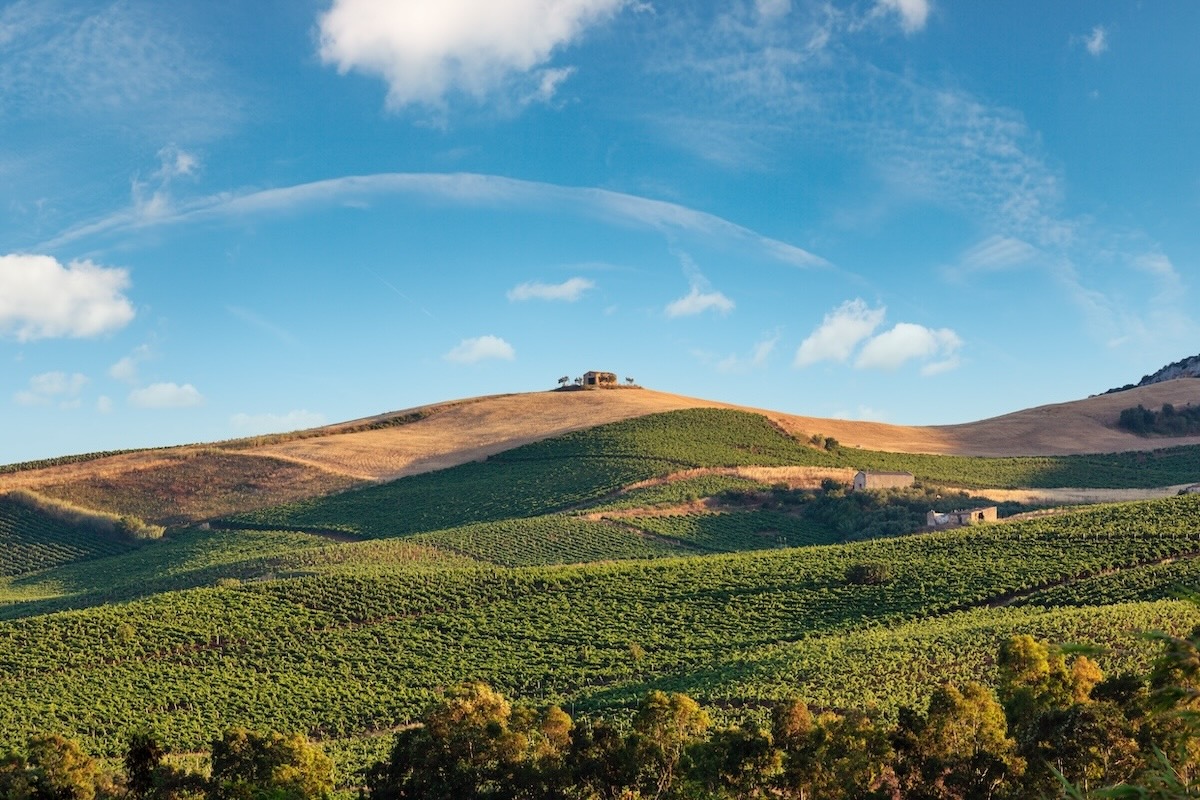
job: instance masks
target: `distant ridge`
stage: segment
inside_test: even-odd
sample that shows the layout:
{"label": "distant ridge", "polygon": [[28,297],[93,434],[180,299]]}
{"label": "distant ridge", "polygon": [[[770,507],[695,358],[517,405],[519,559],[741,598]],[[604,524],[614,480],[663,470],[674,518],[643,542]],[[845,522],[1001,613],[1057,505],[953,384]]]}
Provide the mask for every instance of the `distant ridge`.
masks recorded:
{"label": "distant ridge", "polygon": [[1200,353],[1167,365],[1152,374],[1144,376],[1137,384],[1128,384],[1122,387],[1107,390],[1104,394],[1111,394],[1179,378],[1200,378]]}

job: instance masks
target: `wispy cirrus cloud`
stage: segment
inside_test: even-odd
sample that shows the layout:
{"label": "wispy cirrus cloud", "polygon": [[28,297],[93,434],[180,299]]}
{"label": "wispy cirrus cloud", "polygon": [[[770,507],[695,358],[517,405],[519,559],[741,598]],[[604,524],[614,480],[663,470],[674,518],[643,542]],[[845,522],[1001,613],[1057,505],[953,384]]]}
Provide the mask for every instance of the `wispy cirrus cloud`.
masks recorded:
{"label": "wispy cirrus cloud", "polygon": [[197,49],[186,41],[186,32],[172,26],[150,8],[131,3],[80,4],[18,0],[0,11],[0,47],[4,47],[4,58],[0,60],[0,108],[6,116],[66,118],[85,116],[94,124],[96,119],[120,115],[123,124],[133,123],[144,129],[177,132],[184,130],[200,138],[225,129],[237,113],[237,104],[222,86],[213,66],[199,58]]}
{"label": "wispy cirrus cloud", "polygon": [[1089,54],[1095,57],[1099,57],[1109,49],[1108,32],[1106,28],[1101,25],[1097,25],[1086,35],[1080,38]]}
{"label": "wispy cirrus cloud", "polygon": [[507,298],[511,301],[543,300],[550,301],[576,302],[588,291],[595,287],[595,282],[589,279],[581,277],[573,277],[561,283],[555,284],[548,284],[536,281],[522,283],[507,292]]}
{"label": "wispy cirrus cloud", "polygon": [[112,332],[126,326],[135,316],[133,305],[125,294],[131,283],[127,269],[100,266],[88,260],[73,261],[65,265],[48,255],[11,254],[0,256],[0,335],[11,335],[21,342],[50,338],[88,338]]}
{"label": "wispy cirrus cloud", "polygon": [[729,374],[745,373],[755,369],[760,369],[765,367],[782,338],[781,332],[777,330],[756,341],[746,356],[730,355],[720,359],[716,363],[716,368],[718,372]]}
{"label": "wispy cirrus cloud", "polygon": [[68,229],[41,246],[50,250],[76,241],[168,225],[288,213],[337,204],[366,201],[373,197],[402,195],[429,198],[460,205],[507,209],[516,208],[578,214],[610,224],[653,230],[669,237],[684,233],[714,240],[731,242],[755,250],[778,263],[801,268],[834,269],[826,259],[793,244],[767,236],[716,215],[671,202],[599,188],[565,186],[476,173],[379,173],[370,175],[349,176],[278,188],[217,194],[178,203],[169,215],[146,218],[132,208]]}
{"label": "wispy cirrus cloud", "polygon": [[482,100],[514,84],[530,86],[518,95],[525,100],[549,100],[571,72],[570,67],[547,67],[552,55],[578,39],[585,30],[612,17],[627,0],[442,0],[433,4],[420,0],[337,0],[318,20],[321,59],[344,73],[356,71],[384,79],[388,87],[387,105],[395,110],[411,104],[444,105],[448,97],[456,93]]}

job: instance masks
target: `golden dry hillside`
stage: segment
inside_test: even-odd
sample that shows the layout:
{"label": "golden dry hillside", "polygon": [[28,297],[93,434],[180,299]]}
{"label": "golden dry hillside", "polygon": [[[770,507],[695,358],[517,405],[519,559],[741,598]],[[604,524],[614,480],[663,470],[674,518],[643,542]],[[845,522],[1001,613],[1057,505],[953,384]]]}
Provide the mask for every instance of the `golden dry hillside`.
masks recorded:
{"label": "golden dry hillside", "polygon": [[[386,480],[461,464],[540,439],[642,415],[695,407],[740,408],[729,404],[640,389],[620,389],[599,391],[545,392],[480,397],[421,407],[300,433],[223,443],[219,446],[194,446],[138,452],[0,476],[0,492],[25,487],[106,510],[135,514],[156,522],[181,523],[337,491],[365,482]],[[1119,393],[1035,408],[962,425],[917,427],[808,417],[755,409],[792,434],[805,439],[814,434],[834,437],[845,446],[884,451],[987,456],[1055,455],[1149,449],[1178,444],[1200,444],[1200,437],[1181,439],[1145,439],[1115,429],[1120,410],[1139,404],[1156,408],[1167,402],[1180,406],[1200,401],[1200,379],[1178,379]]]}

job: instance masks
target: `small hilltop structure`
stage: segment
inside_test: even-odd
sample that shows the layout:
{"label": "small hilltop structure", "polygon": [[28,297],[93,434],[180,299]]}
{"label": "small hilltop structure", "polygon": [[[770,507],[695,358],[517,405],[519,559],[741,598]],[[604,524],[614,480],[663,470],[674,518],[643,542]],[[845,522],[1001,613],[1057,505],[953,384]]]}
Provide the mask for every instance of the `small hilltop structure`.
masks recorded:
{"label": "small hilltop structure", "polygon": [[558,391],[565,391],[589,389],[640,388],[632,377],[625,377],[623,386],[615,372],[589,370],[580,376],[573,379],[569,376],[565,375],[558,379]]}

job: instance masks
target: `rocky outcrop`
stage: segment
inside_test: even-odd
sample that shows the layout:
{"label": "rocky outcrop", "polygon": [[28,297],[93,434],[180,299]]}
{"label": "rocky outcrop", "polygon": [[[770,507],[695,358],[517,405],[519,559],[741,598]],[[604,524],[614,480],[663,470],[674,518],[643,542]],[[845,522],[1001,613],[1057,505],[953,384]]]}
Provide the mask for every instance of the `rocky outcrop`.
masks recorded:
{"label": "rocky outcrop", "polygon": [[1181,360],[1168,365],[1149,375],[1144,376],[1138,383],[1108,390],[1105,394],[1123,391],[1179,378],[1200,378],[1200,355],[1195,355]]}

